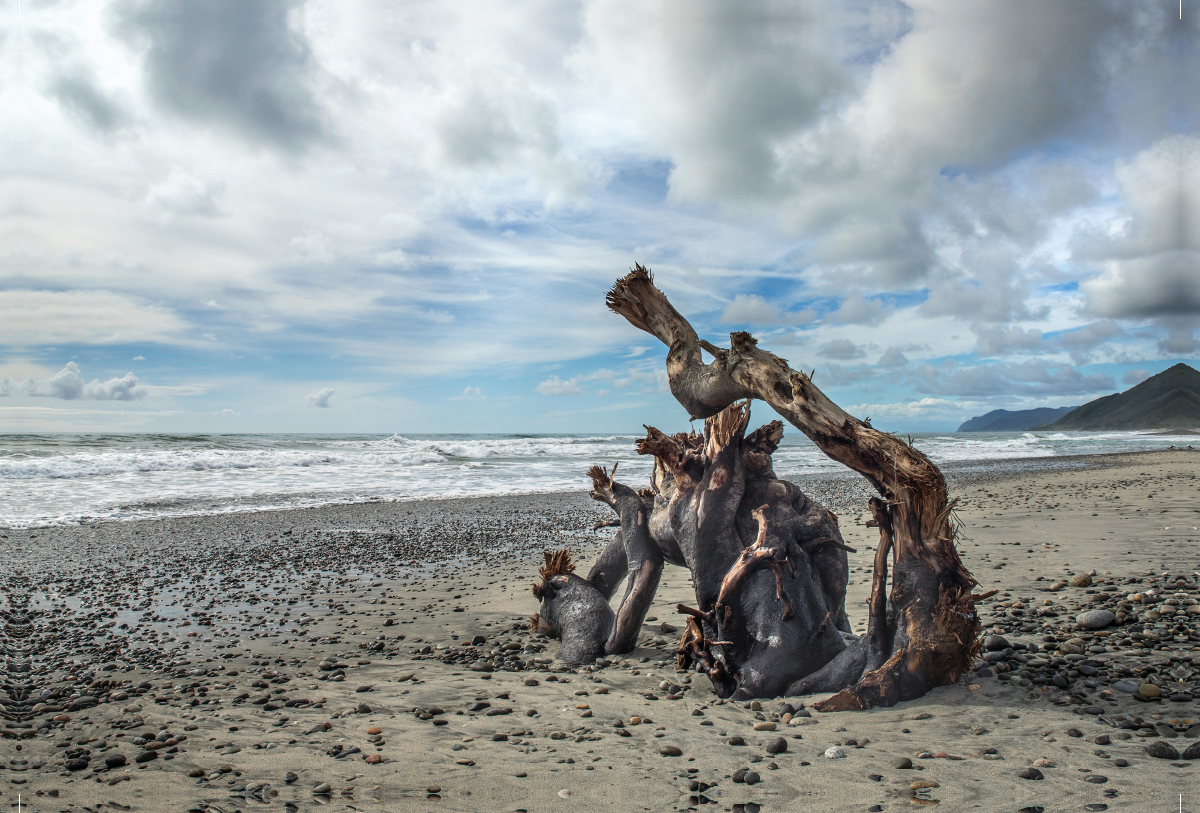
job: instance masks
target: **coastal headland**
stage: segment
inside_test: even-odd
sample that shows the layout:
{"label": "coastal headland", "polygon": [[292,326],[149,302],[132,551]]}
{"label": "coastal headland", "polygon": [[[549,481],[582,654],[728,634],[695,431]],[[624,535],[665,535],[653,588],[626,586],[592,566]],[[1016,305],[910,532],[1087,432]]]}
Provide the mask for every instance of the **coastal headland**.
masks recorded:
{"label": "coastal headland", "polygon": [[[30,811],[438,810],[453,811],[662,810],[906,810],[916,805],[981,811],[1162,810],[1196,809],[1200,750],[1200,449],[947,466],[950,495],[959,497],[960,555],[983,589],[1000,591],[984,606],[985,645],[973,673],[916,701],[864,712],[823,714],[809,708],[819,696],[719,702],[702,676],[675,670],[676,603],[693,600],[686,571],[668,567],[635,652],[571,671],[553,660],[557,643],[530,632],[525,619],[537,608],[529,589],[544,549],[569,548],[584,571],[609,537],[590,528],[612,511],[580,493],[402,502],[0,530],[1,804]],[[797,479],[805,491],[834,510],[851,553],[850,619],[862,631],[877,533],[866,526],[866,483],[848,476]]]}

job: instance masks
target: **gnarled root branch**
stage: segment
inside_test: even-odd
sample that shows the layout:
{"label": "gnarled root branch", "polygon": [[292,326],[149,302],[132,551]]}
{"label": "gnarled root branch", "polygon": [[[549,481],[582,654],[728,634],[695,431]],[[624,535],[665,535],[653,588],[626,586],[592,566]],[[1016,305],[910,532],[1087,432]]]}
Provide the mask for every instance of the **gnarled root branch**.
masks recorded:
{"label": "gnarled root branch", "polygon": [[755,542],[743,550],[722,581],[714,612],[715,616],[727,625],[732,620],[732,605],[733,597],[743,581],[751,574],[762,567],[769,567],[775,572],[777,592],[777,598],[783,601],[785,607],[784,618],[788,619],[793,616],[792,609],[783,589],[780,563],[786,560],[786,549],[782,546],[766,547],[767,522],[763,512],[770,506],[764,505],[753,511],[752,516],[759,522],[759,531]]}

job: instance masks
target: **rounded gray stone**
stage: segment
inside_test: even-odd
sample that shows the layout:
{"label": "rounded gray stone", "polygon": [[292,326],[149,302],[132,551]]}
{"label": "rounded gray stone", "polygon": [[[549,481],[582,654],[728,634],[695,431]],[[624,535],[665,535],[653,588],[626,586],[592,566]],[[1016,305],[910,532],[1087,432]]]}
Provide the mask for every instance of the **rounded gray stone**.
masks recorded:
{"label": "rounded gray stone", "polygon": [[1080,626],[1086,629],[1101,629],[1111,624],[1115,619],[1115,614],[1108,610],[1092,610],[1079,614],[1076,618],[1076,623]]}

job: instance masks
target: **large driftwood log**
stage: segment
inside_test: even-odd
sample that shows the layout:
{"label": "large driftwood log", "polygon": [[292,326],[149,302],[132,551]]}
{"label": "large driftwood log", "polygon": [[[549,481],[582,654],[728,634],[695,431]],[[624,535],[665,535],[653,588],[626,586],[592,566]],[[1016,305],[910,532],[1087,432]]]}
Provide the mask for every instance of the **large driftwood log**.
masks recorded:
{"label": "large driftwood log", "polygon": [[[687,448],[651,431],[646,448],[675,477],[677,492],[670,501],[670,514],[681,548],[688,548],[679,534],[695,537],[697,547],[692,565],[700,610],[689,618],[689,633],[682,646],[703,650],[713,669],[724,668],[711,649],[726,638],[705,635],[704,624],[717,624],[717,634],[751,636],[734,642],[733,647],[763,645],[751,628],[723,629],[737,618],[715,613],[722,583],[743,553],[722,523],[742,510],[742,499],[728,493],[728,483],[745,478],[731,475],[744,466],[742,448],[743,410],[730,410],[737,401],[759,398],[812,440],[826,455],[865,476],[883,498],[870,504],[874,520],[881,533],[866,635],[827,658],[822,667],[807,673],[791,690],[838,692],[818,706],[825,710],[857,709],[915,698],[935,687],[953,682],[971,667],[981,628],[974,606],[983,596],[971,594],[977,583],[963,565],[954,546],[953,508],[941,472],[918,449],[849,415],[823,394],[804,373],[791,369],[786,360],[760,349],[750,333],[733,332],[728,350],[702,340],[653,283],[649,270],[639,265],[610,290],[606,303],[634,326],[659,338],[668,348],[666,363],[671,392],[692,418],[706,418],[705,449],[689,462]],[[713,683],[721,694],[737,676],[716,676]],[[884,598],[888,551],[892,553],[891,592]],[[759,535],[771,535],[772,521],[758,514]],[[779,578],[773,567],[745,578]],[[818,644],[829,628],[825,625],[809,644]],[[704,350],[714,357],[710,364],[703,361]],[[759,559],[767,548],[757,544]]]}

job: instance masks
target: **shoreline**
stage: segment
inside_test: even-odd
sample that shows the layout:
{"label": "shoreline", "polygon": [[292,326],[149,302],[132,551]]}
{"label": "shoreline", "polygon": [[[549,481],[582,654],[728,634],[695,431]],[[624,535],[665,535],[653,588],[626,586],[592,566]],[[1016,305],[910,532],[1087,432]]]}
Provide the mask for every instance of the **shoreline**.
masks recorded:
{"label": "shoreline", "polygon": [[[278,515],[328,510],[332,511],[373,506],[405,506],[435,504],[467,504],[487,500],[532,500],[583,499],[589,501],[586,487],[582,485],[578,491],[540,491],[484,495],[336,501],[307,506],[260,508],[249,507],[209,512],[91,518],[64,523],[17,526],[0,525],[0,533],[27,533],[42,530],[90,527],[110,523],[118,524],[229,517],[247,514]],[[942,463],[937,466],[946,477],[952,498],[956,484],[969,485],[977,481],[1021,476],[1034,472],[1052,471],[1061,468],[1121,465],[1121,461],[1136,456],[1157,454],[1171,450],[1140,450],[1110,453],[967,460]],[[813,497],[839,515],[857,510],[851,499],[865,504],[867,497],[876,495],[861,476],[849,469],[839,471],[785,476]],[[829,484],[838,486],[840,491],[830,491]]]}
{"label": "shoreline", "polygon": [[[1197,468],[1195,453],[1176,451],[1054,458],[1050,469],[947,473],[963,529],[957,548],[982,590],[1001,590],[980,608],[985,634],[1004,637],[960,682],[890,708],[822,715],[803,708],[822,696],[766,699],[755,705],[718,701],[703,676],[674,669],[678,604],[694,600],[685,570],[667,568],[634,652],[575,670],[552,660],[559,644],[529,632],[525,620],[537,607],[528,590],[545,547],[570,546],[584,572],[609,535],[589,528],[612,510],[580,493],[385,503],[35,529],[0,539],[0,717],[0,801],[31,800],[30,811],[58,811],[111,801],[138,811],[236,809],[271,800],[288,813],[321,809],[558,811],[563,809],[704,810],[701,797],[730,809],[904,810],[936,800],[960,809],[1157,809],[1190,792],[1200,761],[1186,758],[1189,728],[1200,723],[1200,613],[1195,553]],[[846,607],[856,631],[863,625],[877,531],[862,526],[865,503],[839,518],[852,557]],[[1088,631],[1076,623],[1077,614],[1106,607],[1127,615],[1124,621]],[[1090,585],[1059,586],[1087,574]]]}

